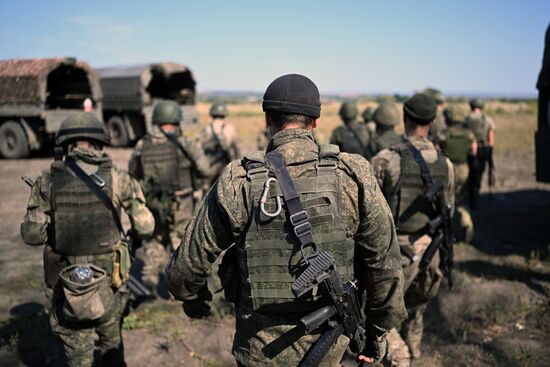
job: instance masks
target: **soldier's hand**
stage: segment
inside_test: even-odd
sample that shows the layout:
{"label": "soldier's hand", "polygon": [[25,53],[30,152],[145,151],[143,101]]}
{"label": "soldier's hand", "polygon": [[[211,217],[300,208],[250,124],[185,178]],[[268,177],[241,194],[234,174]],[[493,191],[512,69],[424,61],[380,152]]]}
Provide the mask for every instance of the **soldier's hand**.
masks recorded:
{"label": "soldier's hand", "polygon": [[202,319],[211,316],[210,307],[207,302],[212,300],[212,295],[210,291],[205,287],[201,289],[197,295],[197,298],[193,300],[183,302],[182,307],[184,312],[188,317],[196,319]]}
{"label": "soldier's hand", "polygon": [[383,359],[387,352],[387,345],[386,334],[378,337],[373,338],[369,338],[362,352],[357,357],[359,361],[369,363],[380,363],[382,359]]}

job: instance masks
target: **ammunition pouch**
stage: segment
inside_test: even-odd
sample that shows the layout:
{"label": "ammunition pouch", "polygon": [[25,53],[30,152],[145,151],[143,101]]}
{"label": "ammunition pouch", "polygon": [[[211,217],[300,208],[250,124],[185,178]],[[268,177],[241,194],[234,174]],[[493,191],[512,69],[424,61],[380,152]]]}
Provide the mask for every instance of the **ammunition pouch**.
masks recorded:
{"label": "ammunition pouch", "polygon": [[224,292],[224,296],[227,302],[236,303],[238,302],[239,294],[241,285],[238,264],[238,248],[235,244],[227,250],[222,260],[218,270],[218,274]]}
{"label": "ammunition pouch", "polygon": [[59,275],[63,268],[67,267],[67,262],[65,259],[64,255],[58,253],[49,245],[45,245],[43,254],[44,272],[44,281],[48,288],[53,289],[59,278]]}
{"label": "ammunition pouch", "polygon": [[127,242],[121,241],[114,246],[113,253],[113,266],[112,281],[111,285],[115,288],[119,288],[128,281],[130,276],[131,260],[130,253]]}
{"label": "ammunition pouch", "polygon": [[[64,296],[62,311],[64,318],[69,321],[78,322],[92,321],[101,318],[107,310],[111,309],[114,302],[114,295],[111,287],[111,283],[106,271],[98,267],[91,264],[78,264],[68,266],[63,269],[59,275]],[[70,272],[77,267],[83,265],[87,266],[93,271],[94,275],[90,282],[83,284],[76,283],[69,278]]]}

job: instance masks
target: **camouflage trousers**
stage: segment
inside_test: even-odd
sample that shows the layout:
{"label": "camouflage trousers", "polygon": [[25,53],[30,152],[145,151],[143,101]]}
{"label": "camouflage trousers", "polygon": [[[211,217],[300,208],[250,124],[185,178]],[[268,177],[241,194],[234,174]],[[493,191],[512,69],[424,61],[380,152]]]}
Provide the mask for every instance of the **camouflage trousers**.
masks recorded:
{"label": "camouflage trousers", "polygon": [[163,223],[155,223],[155,232],[152,238],[144,241],[143,250],[138,253],[138,257],[143,263],[143,267],[141,273],[142,280],[145,285],[155,292],[164,272],[164,270],[170,259],[170,255],[179,247],[184,230],[193,213],[193,201],[185,199],[175,201],[172,206],[170,219]]}
{"label": "camouflage trousers", "polygon": [[423,314],[429,302],[436,298],[443,276],[439,266],[440,260],[437,252],[430,265],[425,269],[419,268],[419,262],[431,241],[431,236],[425,235],[420,237],[410,236],[398,236],[400,245],[403,246],[409,246],[418,257],[417,261],[413,262],[407,257],[402,255],[402,263],[405,277],[404,286],[405,293],[404,297],[409,317],[401,324],[400,328],[392,330],[388,335],[388,341],[389,349],[388,354],[391,366],[410,366],[412,359],[420,357],[421,353],[420,349],[423,332]]}
{"label": "camouflage trousers", "polygon": [[[104,367],[111,366],[115,367],[126,366],[124,359],[124,351],[122,337],[122,328],[123,314],[127,303],[128,295],[127,291],[124,287],[114,292],[114,302],[112,307],[106,311],[104,315],[97,320],[85,322],[75,322],[67,320],[63,315],[62,309],[64,301],[63,289],[59,285],[53,290],[52,309],[50,319],[50,325],[53,332],[62,342],[65,356],[69,367],[88,367],[97,365]],[[97,336],[99,340],[100,361],[94,365],[94,350]]]}
{"label": "camouflage trousers", "polygon": [[[291,330],[295,328],[303,314],[279,314],[254,312],[247,315],[240,315],[237,310],[236,331],[233,343],[233,353],[239,366],[254,367],[260,367],[297,366],[307,352],[319,337],[321,334],[292,337]],[[349,342],[347,337],[341,336],[327,354],[319,366],[326,367],[333,367],[340,366],[340,362]]]}
{"label": "camouflage trousers", "polygon": [[455,164],[454,167],[455,178],[456,198],[456,209],[454,227],[457,228],[455,235],[458,241],[470,242],[473,240],[474,226],[468,206],[469,206],[469,190],[468,186],[469,168],[467,163],[462,164]]}

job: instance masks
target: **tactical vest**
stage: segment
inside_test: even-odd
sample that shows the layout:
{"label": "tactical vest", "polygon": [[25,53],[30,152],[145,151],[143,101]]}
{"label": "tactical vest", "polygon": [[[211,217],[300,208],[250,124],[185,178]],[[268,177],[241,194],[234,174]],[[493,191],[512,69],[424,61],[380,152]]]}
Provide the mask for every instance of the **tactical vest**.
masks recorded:
{"label": "tactical vest", "polygon": [[[209,159],[210,162],[214,164],[220,165],[224,167],[229,163],[231,159],[229,154],[223,146],[219,136],[215,132],[212,125],[211,126],[212,134],[209,139],[205,140],[203,143],[203,147],[205,154]],[[223,130],[225,126],[223,123],[221,135],[223,134]]]}
{"label": "tactical vest", "polygon": [[[55,161],[51,166],[53,200],[52,205],[54,213],[55,243],[55,251],[65,255],[76,256],[93,255],[111,252],[121,237],[112,213],[86,185],[82,180],[75,176],[63,161]],[[105,183],[103,189],[111,199],[113,194],[112,183],[112,162],[108,160],[100,164],[97,174]]]}
{"label": "tactical vest", "polygon": [[484,114],[480,113],[481,114],[470,114],[466,121],[467,126],[474,134],[478,143],[481,145],[487,145],[487,133],[489,128],[488,123]]}
{"label": "tactical vest", "polygon": [[467,129],[459,127],[451,127],[448,131],[446,141],[441,143],[446,154],[452,163],[459,164],[463,164],[467,162],[467,158],[470,151],[470,137]]}
{"label": "tactical vest", "polygon": [[[319,307],[320,297],[317,293],[317,289],[308,297],[295,298],[290,287],[302,268],[298,265],[302,260],[299,241],[295,235],[285,206],[280,214],[274,218],[267,217],[260,210],[260,200],[266,180],[270,177],[269,172],[265,165],[263,153],[258,152],[253,155],[246,156],[244,161],[251,192],[246,199],[251,209],[250,225],[239,251],[239,265],[241,281],[241,300],[250,300],[254,309],[264,312],[284,313],[313,311]],[[337,262],[339,273],[343,281],[353,280],[354,239],[346,237],[346,229],[340,213],[342,187],[341,178],[337,171],[339,149],[336,145],[320,146],[319,161],[311,163],[311,174],[306,177],[292,179],[303,206],[308,215],[314,241],[320,250],[330,251]],[[275,212],[277,196],[282,200],[282,192],[277,182],[271,182],[266,208],[270,212]]]}
{"label": "tactical vest", "polygon": [[351,123],[346,125],[342,126],[341,130],[342,130],[340,146],[342,151],[347,153],[358,154],[365,157],[368,151],[368,147],[370,136],[366,127],[367,126],[362,126],[357,123]]}
{"label": "tactical vest", "polygon": [[[421,176],[421,170],[412,153],[404,143],[391,148],[401,156],[401,176],[396,191],[389,199],[390,204],[396,225],[398,234],[417,234],[424,229],[430,220],[436,217],[440,213],[436,213],[433,205],[422,195],[426,188]],[[443,180],[444,188],[448,188],[448,179],[449,175],[447,163],[444,155],[438,153],[438,159],[434,162],[428,164],[433,180]]]}
{"label": "tactical vest", "polygon": [[141,163],[145,182],[152,182],[163,189],[173,191],[193,188],[193,181],[192,162],[182,153],[176,145],[168,140],[158,143],[153,143],[149,137],[144,140],[141,152]]}

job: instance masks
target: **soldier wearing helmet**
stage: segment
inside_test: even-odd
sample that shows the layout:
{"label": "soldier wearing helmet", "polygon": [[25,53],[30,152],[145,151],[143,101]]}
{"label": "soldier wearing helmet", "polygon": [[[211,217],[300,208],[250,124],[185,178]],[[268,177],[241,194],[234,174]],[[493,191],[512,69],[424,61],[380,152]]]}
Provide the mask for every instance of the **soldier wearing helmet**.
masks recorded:
{"label": "soldier wearing helmet", "polygon": [[470,101],[470,106],[471,112],[467,117],[465,123],[468,128],[474,133],[477,141],[477,152],[476,167],[475,174],[471,175],[474,180],[471,191],[470,204],[472,210],[476,209],[483,176],[489,162],[492,161],[493,150],[495,142],[495,125],[493,119],[483,112],[484,104],[480,98],[475,98]]}
{"label": "soldier wearing helmet", "polygon": [[[187,228],[182,242],[166,270],[168,287],[176,299],[182,300],[184,313],[193,318],[203,318],[211,315],[208,301],[212,299],[205,280],[210,269],[222,251],[226,250],[219,272],[227,299],[236,304],[236,331],[233,344],[233,353],[239,366],[297,366],[328,325],[322,324],[319,332],[306,335],[292,332],[301,318],[322,307],[327,300],[318,294],[296,298],[290,288],[302,268],[304,258],[300,248],[305,243],[333,253],[342,281],[357,279],[360,288],[368,294],[364,311],[369,316],[366,321],[366,347],[357,354],[367,362],[379,361],[386,352],[386,331],[397,325],[405,316],[402,294],[402,273],[393,222],[387,204],[377,188],[370,164],[360,155],[341,153],[335,145],[318,145],[313,141],[312,130],[316,128],[321,109],[320,95],[316,85],[309,79],[299,74],[288,74],[275,79],[266,90],[263,100],[266,124],[273,135],[266,151],[248,154],[242,161],[233,161],[223,171]],[[349,340],[341,335],[321,362],[321,366],[338,366]],[[281,194],[282,182],[294,188],[295,195]],[[288,204],[292,199],[292,205],[282,205],[283,198]],[[289,175],[278,179],[283,171]],[[303,210],[297,212],[298,201]]]}
{"label": "soldier wearing helmet", "polygon": [[372,136],[374,136],[376,132],[376,125],[374,121],[374,114],[376,110],[376,107],[371,106],[367,107],[366,107],[362,114],[363,122],[367,127]]}
{"label": "soldier wearing helmet", "polygon": [[178,103],[171,101],[161,101],[154,107],[152,120],[154,129],[137,143],[129,163],[129,172],[140,181],[147,199],[147,205],[154,214],[156,222],[154,236],[143,244],[143,252],[138,255],[143,257],[144,265],[142,272],[142,279],[146,285],[156,292],[163,269],[167,262],[170,254],[179,244],[185,226],[193,214],[195,204],[202,198],[202,180],[208,178],[210,171],[208,162],[200,146],[190,139],[182,135],[179,128],[179,124],[182,119],[182,113]]}
{"label": "soldier wearing helmet", "polygon": [[447,129],[445,118],[443,114],[445,107],[446,100],[442,93],[438,90],[433,88],[426,88],[423,93],[431,96],[435,99],[437,106],[437,112],[436,117],[430,128],[429,139],[438,147],[442,141],[445,140],[445,136]]}
{"label": "soldier wearing helmet", "polygon": [[346,101],[342,104],[339,113],[344,125],[335,128],[330,139],[330,143],[338,146],[342,152],[358,154],[368,159],[371,158],[369,146],[371,135],[366,125],[364,124],[360,124],[357,120],[358,110],[355,102]]}
{"label": "soldier wearing helmet", "polygon": [[241,154],[240,146],[234,126],[225,120],[228,114],[228,110],[226,104],[221,102],[214,102],[210,109],[210,115],[212,119],[211,123],[206,127],[202,139],[202,145],[206,155],[210,163],[212,171],[211,184],[216,180],[224,167],[230,162],[235,159],[240,158]]}
{"label": "soldier wearing helmet", "polygon": [[457,240],[469,242],[473,239],[473,222],[469,210],[469,189],[470,169],[475,169],[475,163],[477,151],[477,142],[475,136],[472,131],[465,126],[466,113],[463,108],[458,105],[452,105],[444,110],[444,114],[448,128],[445,141],[441,142],[441,148],[453,164],[455,177],[456,205],[456,223],[455,227],[456,231],[455,236]]}
{"label": "soldier wearing helmet", "polygon": [[20,231],[25,243],[32,246],[45,245],[44,257],[45,281],[48,287],[53,288],[52,308],[50,323],[53,332],[61,339],[69,366],[94,366],[94,348],[96,336],[99,336],[99,364],[107,366],[125,366],[121,330],[123,312],[128,296],[126,285],[130,268],[130,256],[120,218],[121,208],[128,214],[134,235],[142,238],[152,235],[154,227],[154,218],[146,206],[144,196],[138,182],[125,171],[116,166],[102,148],[109,143],[104,123],[89,113],[78,113],[67,118],[62,122],[56,137],[57,150],[56,159],[34,183]]}
{"label": "soldier wearing helmet", "polygon": [[373,119],[376,125],[376,135],[372,140],[370,145],[371,149],[371,155],[373,156],[383,149],[387,149],[401,142],[402,137],[395,132],[395,126],[399,125],[400,117],[397,108],[394,102],[388,101],[383,101],[375,111],[373,115]]}

